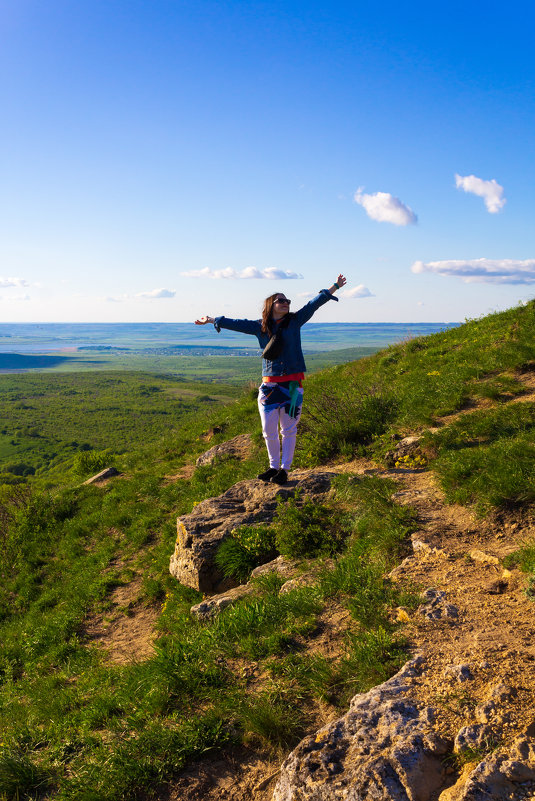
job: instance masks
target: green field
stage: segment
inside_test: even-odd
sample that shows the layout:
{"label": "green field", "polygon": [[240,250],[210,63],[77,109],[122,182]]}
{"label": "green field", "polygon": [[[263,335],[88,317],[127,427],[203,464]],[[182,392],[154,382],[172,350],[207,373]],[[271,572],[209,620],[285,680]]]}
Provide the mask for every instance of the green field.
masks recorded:
{"label": "green field", "polygon": [[[135,351],[131,349],[86,349],[79,351],[76,355],[0,353],[0,373],[43,372],[63,373],[68,372],[84,373],[91,371],[129,371],[168,374],[194,381],[224,382],[240,385],[249,380],[257,381],[261,374],[261,360],[259,355],[247,355],[247,351],[235,348],[176,349],[172,354],[168,348]],[[336,350],[306,354],[306,363],[310,373],[326,367],[351,361],[370,355],[377,351],[376,347],[357,346]]]}
{"label": "green field", "polygon": [[187,382],[183,379],[167,375],[146,374],[139,372],[38,373],[19,375],[4,375],[1,380],[0,405],[0,466],[4,479],[14,476],[43,476],[68,467],[78,454],[92,450],[122,454],[139,448],[148,442],[157,441],[177,430],[188,417],[201,415],[214,406],[231,402],[240,393],[236,387],[219,383]]}
{"label": "green field", "polygon": [[[239,397],[245,387],[254,386],[259,382],[261,364],[258,356],[214,355],[197,355],[165,356],[114,352],[101,354],[88,353],[83,356],[21,356],[8,360],[13,354],[0,354],[0,362],[25,365],[24,372],[6,373],[0,377],[0,481],[38,480],[63,481],[83,451],[102,451],[120,455],[170,435],[193,418],[202,417],[216,405],[225,405]],[[371,348],[352,348],[306,356],[310,372],[366,355]]]}

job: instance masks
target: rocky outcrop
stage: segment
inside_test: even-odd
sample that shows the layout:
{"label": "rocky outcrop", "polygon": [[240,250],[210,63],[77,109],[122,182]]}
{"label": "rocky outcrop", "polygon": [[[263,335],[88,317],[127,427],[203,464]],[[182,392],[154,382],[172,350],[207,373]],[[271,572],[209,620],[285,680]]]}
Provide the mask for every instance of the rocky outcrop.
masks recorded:
{"label": "rocky outcrop", "polygon": [[507,801],[533,798],[535,793],[535,740],[527,735],[517,738],[510,749],[494,752],[478,763],[475,769],[464,771],[455,784],[440,794],[439,801]]}
{"label": "rocky outcrop", "polygon": [[354,698],[347,714],[303,740],[282,765],[281,775],[273,793],[273,801],[381,801],[428,801],[445,782],[444,756],[452,746],[434,732],[435,711],[415,700],[411,684],[422,676],[425,660],[417,655],[400,672],[383,684]]}
{"label": "rocky outcrop", "polygon": [[215,554],[221,543],[236,527],[271,522],[276,511],[278,499],[292,497],[297,491],[302,500],[309,498],[323,498],[330,488],[333,473],[313,471],[295,471],[286,485],[281,486],[256,480],[240,481],[220,496],[203,501],[196,506],[191,513],[177,519],[177,539],[174,553],[170,561],[170,573],[185,585],[209,594],[227,590],[231,584],[224,579],[214,562]]}
{"label": "rocky outcrop", "polygon": [[196,467],[211,465],[217,460],[234,458],[237,459],[246,459],[251,453],[253,446],[252,438],[250,434],[244,434],[236,436],[232,439],[214,446],[210,449],[199,456],[196,461]]}
{"label": "rocky outcrop", "polygon": [[[417,685],[426,680],[425,659],[417,655],[390,680],[366,693],[354,696],[347,714],[304,739],[283,763],[280,777],[273,794],[273,801],[432,801],[509,801],[535,798],[535,742],[531,725],[509,748],[496,750],[500,728],[479,724],[461,727],[453,744],[437,734],[437,714],[434,709],[415,699]],[[454,753],[462,755],[467,753],[471,760],[456,777],[445,757]],[[488,696],[491,702],[514,695],[515,690],[503,684],[490,689]],[[466,665],[456,665],[446,670],[464,676]],[[479,762],[472,762],[478,752],[482,754]]]}

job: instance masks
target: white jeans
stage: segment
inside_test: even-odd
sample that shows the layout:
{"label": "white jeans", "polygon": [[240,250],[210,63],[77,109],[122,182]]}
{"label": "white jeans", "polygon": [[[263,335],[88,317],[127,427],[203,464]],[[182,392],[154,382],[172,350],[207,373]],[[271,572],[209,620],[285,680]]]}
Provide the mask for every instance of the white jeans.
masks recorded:
{"label": "white jeans", "polygon": [[[267,410],[260,400],[262,392],[259,392],[258,406],[262,424],[262,429],[268,453],[270,468],[290,470],[293,459],[296,443],[297,425],[301,416],[303,389],[299,388],[299,392],[301,396],[301,401],[297,409],[296,417],[290,417],[283,407]],[[282,437],[282,459],[281,456],[281,443],[279,437],[279,424]]]}

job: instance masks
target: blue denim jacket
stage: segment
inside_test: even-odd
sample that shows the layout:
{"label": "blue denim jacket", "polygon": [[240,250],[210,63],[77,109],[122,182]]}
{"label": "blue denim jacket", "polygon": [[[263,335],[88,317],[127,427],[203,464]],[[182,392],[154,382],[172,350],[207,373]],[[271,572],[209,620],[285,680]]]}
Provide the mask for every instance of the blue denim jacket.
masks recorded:
{"label": "blue denim jacket", "polygon": [[[306,367],[301,346],[300,330],[302,325],[307,322],[320,307],[330,300],[339,301],[326,289],[322,289],[317,296],[292,315],[287,327],[282,329],[283,349],[279,357],[272,361],[263,359],[262,366],[262,376],[276,376],[287,375],[306,371]],[[214,325],[218,332],[223,328],[256,336],[262,351],[269,342],[270,336],[261,330],[261,320],[235,319],[220,316],[215,318]],[[271,326],[273,335],[277,330],[279,324],[275,323]]]}

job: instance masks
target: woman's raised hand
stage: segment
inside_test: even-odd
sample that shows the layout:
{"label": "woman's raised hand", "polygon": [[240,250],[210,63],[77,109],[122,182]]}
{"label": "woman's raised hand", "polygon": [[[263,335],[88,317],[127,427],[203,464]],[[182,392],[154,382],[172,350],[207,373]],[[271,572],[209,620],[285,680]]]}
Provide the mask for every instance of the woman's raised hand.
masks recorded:
{"label": "woman's raised hand", "polygon": [[213,318],[209,316],[203,316],[196,320],[195,319],[195,324],[198,325],[203,325],[214,322],[214,318]]}
{"label": "woman's raised hand", "polygon": [[347,279],[341,274],[339,274],[337,278],[336,282],[341,289],[347,282]]}

